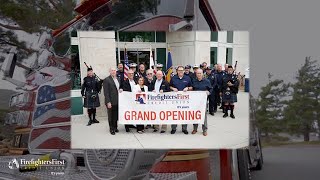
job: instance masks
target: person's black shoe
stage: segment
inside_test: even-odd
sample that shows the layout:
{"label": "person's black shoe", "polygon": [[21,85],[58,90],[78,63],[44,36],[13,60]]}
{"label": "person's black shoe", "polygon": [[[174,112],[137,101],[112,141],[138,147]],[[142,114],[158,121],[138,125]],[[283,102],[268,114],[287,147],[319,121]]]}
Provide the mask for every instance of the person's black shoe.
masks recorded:
{"label": "person's black shoe", "polygon": [[115,135],[115,131],[111,131],[111,135]]}
{"label": "person's black shoe", "polygon": [[165,133],[164,129],[163,131],[162,129],[160,133]]}
{"label": "person's black shoe", "polygon": [[213,113],[216,113],[217,111],[217,109],[214,109]]}
{"label": "person's black shoe", "polygon": [[171,134],[175,134],[176,130],[171,130]]}
{"label": "person's black shoe", "polygon": [[92,121],[89,121],[87,125],[88,126],[90,126],[92,123]]}
{"label": "person's black shoe", "polygon": [[183,130],[182,132],[187,135],[188,133],[188,131],[187,130]]}
{"label": "person's black shoe", "polygon": [[228,115],[228,113],[225,113],[223,116],[223,118],[226,118]]}
{"label": "person's black shoe", "polygon": [[153,132],[157,132],[159,130],[155,129],[154,128]]}
{"label": "person's black shoe", "polygon": [[116,129],[115,132],[118,133],[119,131],[120,130]]}
{"label": "person's black shoe", "polygon": [[126,132],[130,132],[130,131],[129,127],[127,130],[126,128]]}
{"label": "person's black shoe", "polygon": [[96,118],[95,120],[94,118],[93,123],[99,123],[99,122]]}
{"label": "person's black shoe", "polygon": [[209,114],[213,116],[214,116],[214,112],[210,112]]}
{"label": "person's black shoe", "polygon": [[223,109],[223,106],[222,106],[218,109]]}
{"label": "person's black shoe", "polygon": [[230,114],[230,116],[232,119],[236,119],[235,118],[234,114]]}

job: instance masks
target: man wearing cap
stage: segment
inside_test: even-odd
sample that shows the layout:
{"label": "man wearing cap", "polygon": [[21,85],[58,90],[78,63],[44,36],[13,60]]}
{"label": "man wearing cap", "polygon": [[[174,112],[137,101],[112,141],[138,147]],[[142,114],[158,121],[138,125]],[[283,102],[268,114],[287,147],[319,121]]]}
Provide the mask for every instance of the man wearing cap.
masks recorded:
{"label": "man wearing cap", "polygon": [[184,76],[185,75],[191,77],[189,76],[193,76],[193,74],[194,73],[190,72],[191,66],[190,65],[186,65],[185,68]]}
{"label": "man wearing cap", "polygon": [[[210,81],[208,79],[204,78],[203,74],[203,70],[201,69],[197,69],[195,73],[196,73],[196,78],[193,82],[192,86],[194,91],[205,91],[209,96],[212,92],[212,87]],[[205,118],[203,126],[202,124],[203,135],[206,136],[207,136],[207,115],[205,112]],[[196,134],[197,132],[198,124],[193,124],[193,129],[192,134]]]}
{"label": "man wearing cap", "polygon": [[136,63],[131,63],[129,66],[129,67],[133,72],[134,73],[133,77],[136,82],[138,81],[139,75],[137,71],[136,73],[136,69],[137,65]]}
{"label": "man wearing cap", "polygon": [[210,66],[207,66],[206,71],[206,75],[208,80],[209,80],[212,87],[212,91],[209,96],[208,98],[209,100],[209,115],[210,113],[213,117],[214,115],[214,106],[216,103],[216,99],[215,99],[217,87],[217,77],[215,73],[213,73]]}
{"label": "man wearing cap", "polygon": [[[177,71],[177,75],[173,76],[171,79],[170,83],[170,87],[171,91],[177,92],[180,91],[184,91],[184,92],[192,90],[192,83],[191,79],[187,76],[184,75],[184,67],[182,66],[178,66]],[[182,131],[184,134],[188,134],[187,128],[187,124],[183,124],[182,127]],[[175,134],[177,125],[176,124],[172,124],[174,125],[171,125],[172,131],[171,129],[171,134]]]}
{"label": "man wearing cap", "polygon": [[162,69],[163,68],[163,64],[158,63],[156,66],[157,67],[157,71],[162,71],[163,75],[163,79],[165,79],[166,74],[165,73]]}
{"label": "man wearing cap", "polygon": [[94,123],[100,123],[98,122],[100,121],[96,120],[96,107],[100,107],[100,103],[98,94],[101,88],[100,84],[98,80],[94,74],[92,67],[88,67],[87,72],[87,77],[84,78],[83,81],[81,89],[81,93],[83,98],[84,98],[84,102],[83,106],[88,109],[88,113],[89,119],[87,126],[89,126]]}
{"label": "man wearing cap", "polygon": [[238,80],[236,75],[233,74],[233,68],[232,66],[228,66],[228,74],[226,74],[223,78],[223,88],[222,86],[223,99],[222,97],[224,108],[224,113],[223,117],[226,118],[228,115],[228,110],[231,110],[230,117],[234,119],[235,117],[233,113],[234,109],[234,103],[237,102],[237,96],[239,84]]}
{"label": "man wearing cap", "polygon": [[198,68],[199,70],[199,65],[195,64],[193,67],[193,74],[190,76],[191,80],[197,79],[196,78],[196,74],[195,74],[197,70]]}
{"label": "man wearing cap", "polygon": [[[134,76],[134,71],[130,68],[127,73],[128,75],[128,79],[124,80],[124,82],[120,85],[120,89],[119,92],[125,91],[132,92],[132,91],[137,83],[137,81],[135,81]],[[125,125],[126,132],[130,132],[130,127],[135,127],[132,125]]]}
{"label": "man wearing cap", "polygon": [[[226,73],[222,70],[222,66],[223,65],[219,64],[217,66],[217,71],[215,72],[217,80],[217,84],[215,92],[216,93],[215,100],[216,104],[214,104],[214,112],[218,111],[217,110],[217,106],[221,103],[222,89],[223,82],[223,78],[225,74]],[[222,103],[220,109],[223,109],[223,106]]]}

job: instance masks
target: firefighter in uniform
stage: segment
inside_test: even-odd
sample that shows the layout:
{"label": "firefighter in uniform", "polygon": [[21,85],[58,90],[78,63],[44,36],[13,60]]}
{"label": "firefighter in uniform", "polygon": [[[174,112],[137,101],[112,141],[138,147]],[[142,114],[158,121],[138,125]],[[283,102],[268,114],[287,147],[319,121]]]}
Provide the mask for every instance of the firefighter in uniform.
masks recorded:
{"label": "firefighter in uniform", "polygon": [[[214,106],[214,112],[218,111],[217,110],[217,106],[220,105],[221,101],[222,92],[223,78],[225,74],[225,73],[222,69],[222,65],[220,64],[217,65],[217,70],[215,72],[217,79],[217,85],[215,93],[216,93],[215,99],[216,104]],[[222,103],[220,109],[223,109],[223,105]]]}
{"label": "firefighter in uniform", "polygon": [[209,101],[209,115],[210,113],[213,117],[214,115],[214,105],[216,104],[216,100],[215,95],[216,97],[217,83],[217,78],[216,74],[212,72],[212,70],[210,66],[207,66],[206,70],[206,74],[207,78],[210,82],[212,87],[212,91],[208,97]]}
{"label": "firefighter in uniform", "polygon": [[224,118],[228,116],[228,110],[231,110],[230,117],[234,119],[235,117],[233,112],[234,110],[234,103],[237,102],[237,96],[239,85],[239,83],[236,75],[233,74],[233,68],[232,66],[228,66],[227,72],[228,72],[223,78],[223,85],[222,89],[223,97],[222,99],[224,107],[224,114],[223,116]]}
{"label": "firefighter in uniform", "polygon": [[130,65],[129,63],[129,68],[134,72],[134,76],[133,77],[136,82],[137,82],[139,78],[139,74],[136,70],[137,64],[135,63],[131,63]]}
{"label": "firefighter in uniform", "polygon": [[99,82],[99,81],[95,75],[94,76],[93,70],[90,66],[87,70],[87,77],[84,78],[83,83],[81,88],[81,92],[82,96],[84,99],[84,104],[83,106],[88,109],[89,122],[88,122],[87,126],[89,126],[94,123],[99,123],[99,122],[96,118],[96,107],[100,107],[100,103],[98,93],[99,93],[101,89],[101,85]]}

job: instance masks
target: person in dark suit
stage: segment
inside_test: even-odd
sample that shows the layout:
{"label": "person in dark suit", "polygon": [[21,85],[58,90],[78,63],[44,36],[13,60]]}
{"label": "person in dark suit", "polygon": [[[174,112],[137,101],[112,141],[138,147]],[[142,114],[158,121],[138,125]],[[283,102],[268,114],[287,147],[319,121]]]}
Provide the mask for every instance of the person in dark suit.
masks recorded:
{"label": "person in dark suit", "polygon": [[104,79],[103,84],[105,100],[105,104],[107,108],[108,120],[110,132],[113,135],[115,135],[115,132],[119,132],[117,123],[118,119],[118,109],[119,111],[118,104],[118,94],[120,87],[120,82],[121,82],[120,78],[117,77],[117,73],[115,68],[110,68],[109,73],[110,71],[110,76]]}
{"label": "person in dark suit", "polygon": [[[133,91],[135,86],[137,83],[137,81],[135,81],[134,76],[134,71],[131,69],[129,69],[127,73],[128,79],[124,80],[122,84],[120,86],[120,94],[122,91],[126,91],[131,92]],[[131,125],[127,125],[129,124],[125,125],[126,132],[130,132],[130,128],[135,126]]]}
{"label": "person in dark suit", "polygon": [[[154,80],[151,87],[153,92],[158,93],[170,92],[170,86],[168,82],[167,81],[163,79],[163,74],[161,70],[158,70],[156,74],[156,80]],[[161,132],[159,133],[165,133],[166,129],[167,129],[167,125],[162,125],[161,128]],[[154,132],[157,132],[159,129],[160,125],[154,125]]]}

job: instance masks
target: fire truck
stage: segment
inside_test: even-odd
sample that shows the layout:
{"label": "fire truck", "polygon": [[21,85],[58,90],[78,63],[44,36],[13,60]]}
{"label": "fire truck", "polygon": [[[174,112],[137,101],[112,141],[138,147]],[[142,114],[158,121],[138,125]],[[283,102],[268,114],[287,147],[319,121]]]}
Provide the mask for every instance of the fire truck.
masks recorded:
{"label": "fire truck", "polygon": [[[250,179],[250,169],[261,170],[263,162],[259,131],[251,122],[250,133],[250,145],[241,149],[221,149],[217,150],[197,149],[181,150],[109,149],[70,149],[70,105],[70,97],[68,91],[71,87],[70,76],[70,56],[59,56],[49,51],[50,47],[54,45],[56,39],[64,33],[79,29],[84,30],[150,31],[177,31],[206,30],[217,31],[221,30],[215,17],[209,0],[161,0],[147,1],[125,0],[84,0],[73,9],[77,13],[74,19],[57,29],[52,31],[50,36],[46,36],[43,40],[47,63],[40,67],[31,69],[17,62],[14,47],[10,52],[2,69],[6,80],[16,85],[20,92],[12,96],[9,107],[14,110],[6,116],[6,124],[16,124],[16,129],[13,144],[7,156],[0,157],[0,176],[9,179],[40,178],[39,179],[106,179],[144,179],[189,180],[197,179],[201,180],[212,179],[230,180],[235,179],[243,180]],[[12,163],[23,159],[27,160],[36,159],[48,160],[61,159],[67,162],[63,170],[63,174],[58,176],[52,174],[48,171],[42,171],[35,168],[28,171],[23,171],[18,167],[12,168]],[[16,66],[23,67],[30,70],[26,82],[21,82],[12,78]],[[41,112],[50,109],[62,109],[59,113],[48,117],[40,116]],[[44,96],[48,91],[55,96]],[[131,9],[136,16],[126,12]]]}

